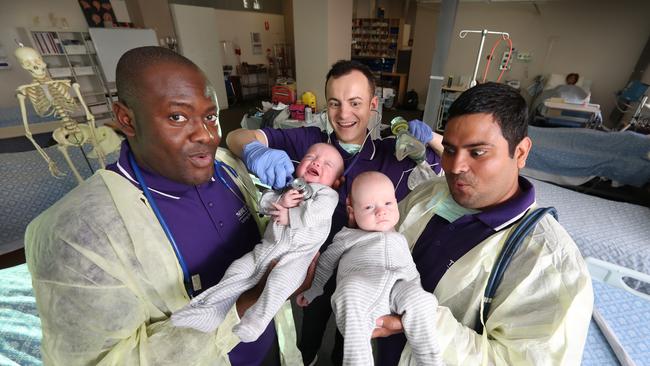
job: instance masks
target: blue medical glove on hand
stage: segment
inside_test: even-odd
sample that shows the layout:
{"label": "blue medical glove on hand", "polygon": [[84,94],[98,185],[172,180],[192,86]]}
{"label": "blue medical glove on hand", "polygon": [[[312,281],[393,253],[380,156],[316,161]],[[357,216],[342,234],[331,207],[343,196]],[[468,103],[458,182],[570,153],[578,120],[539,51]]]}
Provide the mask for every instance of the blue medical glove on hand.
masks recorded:
{"label": "blue medical glove on hand", "polygon": [[287,153],[281,150],[268,148],[258,141],[254,141],[244,146],[243,153],[244,160],[248,169],[258,177],[262,183],[269,185],[276,189],[284,188],[287,183],[291,181],[294,167]]}
{"label": "blue medical glove on hand", "polygon": [[421,142],[426,145],[433,137],[433,132],[431,127],[425,123],[421,121],[416,119],[408,122],[409,129],[409,133]]}

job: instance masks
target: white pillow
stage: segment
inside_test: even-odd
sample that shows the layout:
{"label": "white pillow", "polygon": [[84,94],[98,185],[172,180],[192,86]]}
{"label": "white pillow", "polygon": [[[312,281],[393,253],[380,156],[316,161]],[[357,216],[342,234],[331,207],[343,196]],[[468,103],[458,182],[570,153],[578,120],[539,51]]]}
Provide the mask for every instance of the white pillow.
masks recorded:
{"label": "white pillow", "polygon": [[[566,76],[569,74],[550,74],[546,83],[544,87],[544,90],[552,89],[560,85],[566,85]],[[588,93],[590,92],[591,80],[588,80],[582,77],[580,77],[576,85],[580,87]]]}

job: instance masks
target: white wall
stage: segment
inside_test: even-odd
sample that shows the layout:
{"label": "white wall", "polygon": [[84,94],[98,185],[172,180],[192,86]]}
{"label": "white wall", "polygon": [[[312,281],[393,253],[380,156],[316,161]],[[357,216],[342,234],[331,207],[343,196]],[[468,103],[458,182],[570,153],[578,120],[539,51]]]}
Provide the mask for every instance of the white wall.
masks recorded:
{"label": "white wall", "polygon": [[312,91],[316,96],[319,109],[323,108],[326,104],[325,95],[325,77],[332,64],[341,59],[350,59],[351,53],[352,2],[348,0],[300,0],[293,2],[294,36],[295,48],[297,92],[299,97],[304,91]]}
{"label": "white wall", "polygon": [[423,109],[427,98],[429,78],[435,43],[435,39],[434,35],[437,27],[437,21],[439,13],[439,4],[422,4],[418,3],[417,8],[414,28],[413,32],[414,34],[409,76],[407,90],[414,89],[418,95],[419,104],[418,108]]}
{"label": "white wall", "polygon": [[[355,16],[357,18],[375,18],[377,14],[376,10],[380,8],[380,7],[384,9],[384,18],[406,18],[403,13],[405,2],[407,0],[353,0]],[[411,4],[409,6],[415,7],[416,0],[410,0]]]}
{"label": "white wall", "polygon": [[[352,7],[348,0],[330,0],[328,3],[328,27],[327,31],[328,41],[328,71],[332,64],[341,59],[350,59],[351,55],[352,25]],[[322,73],[321,78],[324,80],[326,73]]]}
{"label": "white wall", "polygon": [[169,36],[175,36],[175,31],[169,5],[167,0],[128,0],[130,6],[129,8],[133,15],[133,21],[137,26],[152,29],[155,31],[159,40]]}
{"label": "white wall", "polygon": [[370,18],[374,17],[373,13],[374,11],[376,0],[354,0],[353,4],[354,8],[354,16],[357,18]]}
{"label": "white wall", "polygon": [[324,79],[329,67],[327,56],[328,39],[327,34],[327,16],[323,16],[327,11],[327,2],[318,0],[295,0],[293,4],[294,33],[296,68],[297,91],[299,96],[306,91],[311,91],[316,95],[318,106],[325,106]]}
{"label": "white wall", "polygon": [[170,4],[170,8],[172,15],[181,54],[193,61],[197,66],[203,70],[209,80],[216,90],[220,108],[227,109],[228,103],[222,66],[219,36],[217,32],[217,19],[214,9],[204,7]]}
{"label": "white wall", "polygon": [[[463,29],[479,30],[483,29],[510,32],[515,49],[532,53],[533,59],[528,63],[514,61],[511,70],[504,75],[504,79],[518,79],[525,88],[537,74],[576,72],[592,81],[592,102],[601,104],[605,119],[614,107],[614,93],[624,87],[650,35],[650,1],[640,0],[609,1],[605,0],[577,0],[537,2],[538,11],[532,3],[460,3],[448,60],[444,75],[472,75],[481,35],[471,35],[461,40],[457,33]],[[420,33],[423,29],[421,19],[435,19],[421,16],[422,7],[418,6],[413,59],[424,57],[424,52],[416,49],[416,44],[430,46],[427,42],[419,42],[423,38],[431,43],[433,29],[429,24],[427,33]],[[415,87],[419,80],[427,78],[429,70],[412,68],[409,87]],[[495,36],[486,37],[479,77],[483,73],[485,59],[495,41]],[[487,80],[495,80],[499,72],[492,65]],[[416,89],[422,101],[426,99],[426,91]],[[493,65],[497,64],[504,49],[500,48]]]}
{"label": "white wall", "polygon": [[[231,41],[240,47],[241,51],[241,62],[246,62],[250,64],[268,64],[266,53],[267,48],[273,50],[273,45],[279,43],[285,43],[284,22],[284,15],[254,12],[236,11],[213,9],[216,19],[216,30],[218,37],[217,41]],[[262,54],[253,56],[250,32],[257,32],[261,34],[262,50]],[[269,22],[269,30],[265,30],[264,24],[265,20]],[[207,12],[209,8],[204,8]],[[209,35],[205,34],[204,38]]]}
{"label": "white wall", "polygon": [[[39,27],[51,27],[50,14],[59,20],[64,17],[71,29],[87,29],[87,24],[77,0],[40,0],[18,1],[2,1],[1,5],[0,16],[0,44],[4,49],[12,66],[10,70],[0,70],[0,108],[18,106],[15,96],[15,90],[18,86],[32,82],[29,74],[19,66],[13,54],[16,48],[15,39],[20,39],[17,28],[24,27],[35,27],[34,18],[38,17],[40,21]],[[30,39],[23,40],[27,46],[31,46]]]}
{"label": "white wall", "polygon": [[[253,12],[223,10],[206,7],[171,4],[170,5],[181,53],[197,64],[204,72],[217,91],[220,105],[224,110],[228,106],[222,67],[221,41],[230,41],[239,46],[242,53],[240,61],[252,64],[269,64],[266,55],[266,48],[272,49],[273,45],[277,43],[284,43],[284,17],[281,15]],[[262,49],[263,53],[259,55],[252,55],[251,32],[257,32],[261,33]],[[264,21],[269,21],[269,30],[265,30]]]}

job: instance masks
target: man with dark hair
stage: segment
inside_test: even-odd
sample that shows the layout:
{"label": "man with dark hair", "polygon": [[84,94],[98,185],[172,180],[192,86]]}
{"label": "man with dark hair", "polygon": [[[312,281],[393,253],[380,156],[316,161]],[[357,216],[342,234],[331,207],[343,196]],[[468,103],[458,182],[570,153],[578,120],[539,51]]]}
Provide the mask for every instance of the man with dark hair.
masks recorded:
{"label": "man with dark hair", "polygon": [[[397,229],[407,237],[424,289],[436,295],[439,304],[435,314],[437,333],[430,336],[436,337],[443,353],[443,361],[448,365],[514,365],[576,365],[580,363],[593,305],[593,293],[587,268],[576,245],[560,224],[548,215],[544,216],[514,254],[499,286],[486,318],[479,318],[479,310],[483,308],[483,298],[489,275],[507,237],[535,207],[535,192],[531,183],[519,175],[519,170],[524,167],[532,142],[526,135],[526,103],[516,90],[503,84],[488,83],[476,86],[462,93],[452,105],[443,140],[444,149],[442,160],[446,181],[440,179],[421,184],[400,203],[401,218]],[[375,335],[381,337],[378,346],[380,365],[413,365],[413,358],[401,332],[401,320],[390,314],[379,320]]]}
{"label": "man with dark hair", "polygon": [[488,113],[492,115],[495,121],[500,127],[502,135],[508,143],[508,150],[512,158],[516,147],[528,134],[528,128],[527,124],[521,122],[526,120],[528,113],[527,105],[525,101],[515,89],[506,87],[502,84],[489,82],[484,84],[479,88],[472,88],[468,90],[451,105],[448,112],[448,120],[460,116],[477,113]]}
{"label": "man with dark hair", "polygon": [[151,64],[167,62],[181,66],[181,65],[201,72],[199,68],[191,61],[183,56],[163,47],[157,47],[150,46],[137,48],[137,51],[127,52],[119,59],[116,68],[116,85],[118,98],[121,103],[126,106],[131,105],[137,101],[138,91],[138,81],[141,75]]}
{"label": "man with dark hair", "polygon": [[[118,162],[98,172],[34,220],[28,227],[25,240],[27,261],[31,273],[43,331],[42,353],[45,364],[178,365],[260,365],[276,340],[276,329],[286,340],[295,337],[287,302],[277,328],[272,323],[256,342],[243,344],[230,331],[239,318],[256,300],[264,284],[242,295],[215,332],[207,333],[173,327],[169,319],[171,313],[187,304],[191,296],[217,283],[231,263],[252,249],[259,240],[263,225],[255,211],[256,204],[255,189],[243,164],[228,152],[217,148],[221,137],[213,90],[200,69],[189,60],[167,49],[156,47],[143,47],[127,51],[118,62],[117,75],[119,101],[113,106],[119,128],[126,136]],[[300,355],[292,342],[283,342],[282,359],[288,366],[299,362]]]}
{"label": "man with dark hair", "polygon": [[369,67],[357,61],[353,60],[347,61],[341,60],[333,64],[326,76],[326,86],[330,79],[335,79],[345,75],[349,74],[353,71],[357,71],[362,73],[365,77],[368,83],[370,95],[374,96],[375,94],[376,85],[373,73],[369,68]]}
{"label": "man with dark hair", "polygon": [[[292,177],[293,167],[291,160],[300,160],[312,143],[327,142],[335,146],[344,159],[345,167],[344,177],[345,181],[338,189],[339,203],[335,211],[329,238],[321,250],[325,249],[337,232],[348,223],[346,201],[352,182],[357,175],[367,171],[378,171],[388,176],[395,187],[397,200],[403,199],[410,190],[407,185],[408,177],[416,163],[409,159],[398,161],[395,156],[395,139],[370,140],[369,121],[378,106],[378,99],[374,94],[374,78],[368,67],[356,61],[341,60],[335,63],[327,74],[325,87],[328,119],[334,132],[329,134],[315,127],[278,130],[270,128],[259,130],[238,129],[227,136],[227,144],[233,153],[243,158],[249,170],[258,176],[262,182],[277,188],[284,187]],[[304,310],[300,347],[306,365],[313,363],[321,344],[326,325],[331,313],[330,298],[335,286],[335,277],[326,284],[325,293]],[[436,173],[440,173],[439,155],[442,150],[441,136],[433,133],[431,128],[422,122],[417,120],[409,122],[409,131],[427,146],[427,160]],[[342,358],[342,343],[339,335],[336,342],[334,354],[335,363],[340,363]]]}

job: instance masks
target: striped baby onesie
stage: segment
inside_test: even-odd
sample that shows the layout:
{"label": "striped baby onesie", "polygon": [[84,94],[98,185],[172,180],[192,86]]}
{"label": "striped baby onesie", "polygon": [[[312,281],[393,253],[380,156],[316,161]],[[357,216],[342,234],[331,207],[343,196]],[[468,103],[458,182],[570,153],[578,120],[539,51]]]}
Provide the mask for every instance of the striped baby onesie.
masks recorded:
{"label": "striped baby onesie", "polygon": [[[303,282],[312,259],[327,238],[330,230],[333,213],[338,201],[338,194],[331,187],[311,182],[312,196],[295,207],[289,209],[289,225],[284,226],[276,223],[269,223],[261,243],[255,246],[253,250],[231,264],[220,282],[193,299],[190,303],[172,315],[172,322],[175,326],[192,328],[205,332],[211,332],[216,329],[242,293],[256,285],[265,273],[270,263],[274,260],[278,262],[267,278],[266,285],[257,302],[246,311],[239,324],[233,327],[233,332],[244,342],[254,342],[262,333],[286,300]],[[278,193],[268,192],[263,197],[262,202],[276,202],[279,197]],[[269,198],[269,194],[277,196]]]}
{"label": "striped baby onesie", "polygon": [[378,317],[392,313],[401,315],[405,334],[412,349],[417,365],[442,365],[441,353],[435,337],[435,318],[437,303],[436,297],[422,288],[419,275],[404,236],[396,232],[368,232],[357,229],[343,228],[334,238],[333,242],[319,258],[316,274],[311,288],[303,293],[309,302],[323,293],[323,288],[337,266],[336,289],[331,299],[332,308],[336,318],[336,323],[344,338],[343,365],[374,365],[371,345],[371,335]]}

